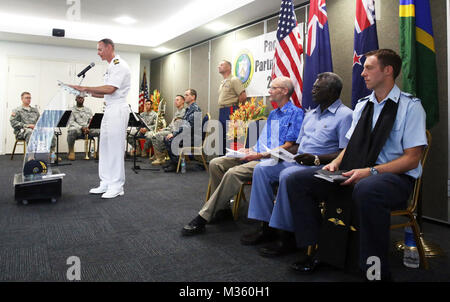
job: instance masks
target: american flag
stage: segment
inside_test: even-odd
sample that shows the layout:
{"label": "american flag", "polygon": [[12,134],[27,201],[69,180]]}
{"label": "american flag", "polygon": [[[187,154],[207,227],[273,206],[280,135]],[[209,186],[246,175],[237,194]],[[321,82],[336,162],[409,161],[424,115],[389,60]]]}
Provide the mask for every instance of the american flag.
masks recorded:
{"label": "american flag", "polygon": [[352,108],[354,109],[359,99],[368,95],[372,92],[366,88],[364,79],[361,75],[365,61],[365,57],[364,54],[372,50],[378,49],[377,29],[376,28],[375,13],[374,0],[356,0],[356,13],[355,18],[354,41],[353,63],[352,72]]}
{"label": "american flag", "polygon": [[139,112],[142,112],[144,107],[145,100],[149,99],[148,89],[146,75],[146,71],[144,67],[144,70],[143,77],[140,89],[139,100]]}
{"label": "american flag", "polygon": [[[302,39],[298,26],[292,0],[281,1],[281,5],[277,31],[277,38],[278,42],[276,48],[274,58],[274,66],[272,70],[272,80],[277,77],[284,76],[288,77],[292,80],[295,89],[292,96],[292,100],[296,106],[301,107],[302,94],[303,88],[302,74],[303,70],[303,64],[301,56],[303,54]],[[274,109],[277,105],[273,103]]]}

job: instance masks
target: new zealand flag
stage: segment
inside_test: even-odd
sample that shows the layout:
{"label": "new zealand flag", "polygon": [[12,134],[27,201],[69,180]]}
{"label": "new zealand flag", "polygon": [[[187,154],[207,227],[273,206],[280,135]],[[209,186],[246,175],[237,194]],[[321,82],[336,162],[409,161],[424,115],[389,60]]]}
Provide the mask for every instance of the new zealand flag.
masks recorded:
{"label": "new zealand flag", "polygon": [[325,0],[310,0],[310,7],[308,25],[308,34],[305,61],[304,80],[302,106],[307,111],[317,106],[317,104],[312,101],[312,87],[320,72],[333,72],[331,51],[326,6]]}
{"label": "new zealand flag", "polygon": [[372,50],[378,49],[377,31],[376,30],[375,13],[374,0],[356,0],[356,11],[355,20],[354,41],[353,65],[352,74],[352,108],[354,109],[358,100],[370,94],[372,90],[368,90],[365,84],[364,79],[361,75],[365,60],[364,54]]}

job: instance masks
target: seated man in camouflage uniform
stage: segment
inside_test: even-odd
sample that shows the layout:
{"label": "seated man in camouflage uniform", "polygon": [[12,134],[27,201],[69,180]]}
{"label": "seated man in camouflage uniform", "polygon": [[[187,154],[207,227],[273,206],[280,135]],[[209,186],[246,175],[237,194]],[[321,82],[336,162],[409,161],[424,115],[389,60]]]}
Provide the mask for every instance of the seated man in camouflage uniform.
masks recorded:
{"label": "seated man in camouflage uniform", "polygon": [[[34,128],[39,119],[40,115],[38,109],[30,106],[31,100],[31,94],[28,92],[23,92],[21,95],[22,105],[14,109],[11,114],[10,119],[10,123],[13,128],[16,139],[25,139],[26,143],[28,144],[30,138]],[[55,135],[52,140],[51,147],[51,152],[53,153],[55,149],[56,144],[56,140]]]}
{"label": "seated man in camouflage uniform", "polygon": [[69,120],[68,125],[67,141],[68,145],[69,152],[68,157],[69,160],[75,160],[74,144],[77,139],[85,139],[86,133],[91,137],[99,137],[100,129],[94,129],[90,130],[88,127],[93,114],[91,109],[84,106],[84,97],[78,96],[76,98],[76,105],[72,109],[72,113]]}
{"label": "seated man in camouflage uniform", "polygon": [[166,127],[158,131],[151,139],[154,148],[155,156],[155,160],[151,163],[154,165],[160,165],[165,163],[165,154],[166,148],[164,142],[164,138],[169,134],[174,132],[178,130],[183,118],[185,114],[185,110],[186,110],[184,106],[185,102],[184,96],[178,94],[175,98],[174,102],[176,109],[174,116],[170,124]]}
{"label": "seated man in camouflage uniform", "polygon": [[[141,153],[141,149],[139,141],[136,142],[136,150],[133,149],[130,153],[132,156],[136,151],[136,155],[142,155],[142,157],[147,157],[147,153],[146,150],[150,148],[152,145],[151,137],[154,136],[157,124],[157,113],[152,110],[152,100],[146,99],[144,106],[144,112],[140,112],[140,116],[143,120],[150,128],[150,130],[144,127],[132,129],[128,135],[127,142],[134,148],[135,144],[133,139],[145,139],[144,149]],[[139,130],[139,132],[136,136],[136,134]]]}
{"label": "seated man in camouflage uniform", "polygon": [[28,92],[23,92],[21,95],[22,105],[16,108],[12,111],[10,119],[10,123],[13,128],[16,139],[25,139],[26,143],[28,143],[31,136],[33,130],[40,116],[38,109],[30,106],[31,100],[31,94]]}

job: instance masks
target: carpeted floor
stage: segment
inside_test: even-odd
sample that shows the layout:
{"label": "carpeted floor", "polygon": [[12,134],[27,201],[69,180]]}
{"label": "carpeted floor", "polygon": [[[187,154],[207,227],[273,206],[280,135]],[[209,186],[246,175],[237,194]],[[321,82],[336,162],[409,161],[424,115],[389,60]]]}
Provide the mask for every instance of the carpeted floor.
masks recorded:
{"label": "carpeted floor", "polygon": [[[330,267],[323,267],[312,275],[304,276],[291,271],[289,265],[298,258],[295,254],[273,259],[260,257],[257,252],[258,247],[244,246],[239,243],[240,235],[254,228],[255,223],[246,219],[246,204],[241,209],[240,219],[207,226],[205,234],[187,238],[180,235],[181,228],[195,216],[204,201],[208,180],[207,172],[189,164],[187,174],[179,174],[149,171],[132,172],[132,161],[126,161],[126,176],[125,195],[111,200],[103,200],[98,196],[88,194],[89,189],[98,184],[98,163],[93,160],[88,161],[82,160],[82,154],[77,154],[77,160],[70,165],[58,167],[66,175],[63,180],[63,197],[54,204],[46,200],[37,200],[25,206],[14,201],[13,176],[21,170],[22,156],[16,156],[12,162],[8,155],[0,156],[1,175],[0,220],[0,281],[65,281],[68,268],[67,259],[71,256],[78,256],[81,262],[81,281],[208,281],[310,282],[360,281],[359,276],[346,273]],[[450,262],[446,256],[430,259],[430,270],[410,269],[403,266],[401,254],[393,250],[391,254],[392,275],[395,281],[450,281]],[[450,228],[425,222],[424,229],[427,240],[438,243],[448,256],[450,249]],[[392,242],[402,239],[403,232],[393,230]],[[146,161],[138,163],[142,167],[149,166]]]}

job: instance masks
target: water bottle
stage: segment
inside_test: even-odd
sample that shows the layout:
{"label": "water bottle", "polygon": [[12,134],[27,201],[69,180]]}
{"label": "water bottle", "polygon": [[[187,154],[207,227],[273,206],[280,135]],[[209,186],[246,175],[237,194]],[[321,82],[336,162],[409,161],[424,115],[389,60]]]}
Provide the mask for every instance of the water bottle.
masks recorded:
{"label": "water bottle", "polygon": [[54,152],[52,152],[50,156],[50,163],[54,164],[55,162],[56,156]]}
{"label": "water bottle", "polygon": [[94,150],[94,147],[95,146],[91,145],[90,154],[91,158],[94,158],[94,152],[95,154]]}
{"label": "water bottle", "polygon": [[420,263],[420,259],[418,251],[414,237],[411,227],[405,227],[405,241],[404,239],[405,244],[404,251],[403,262],[406,267],[414,268],[418,268]]}
{"label": "water bottle", "polygon": [[186,165],[184,156],[183,155],[181,162],[181,172],[182,174],[186,173]]}

